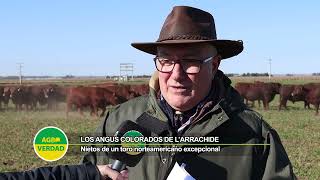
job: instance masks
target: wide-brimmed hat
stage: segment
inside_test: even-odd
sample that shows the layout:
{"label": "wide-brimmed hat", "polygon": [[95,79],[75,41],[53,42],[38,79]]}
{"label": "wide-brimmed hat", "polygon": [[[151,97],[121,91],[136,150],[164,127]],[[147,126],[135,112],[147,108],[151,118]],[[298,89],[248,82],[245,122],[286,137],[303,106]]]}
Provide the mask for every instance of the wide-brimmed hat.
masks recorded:
{"label": "wide-brimmed hat", "polygon": [[157,54],[157,47],[160,45],[174,45],[179,44],[202,43],[209,43],[215,46],[218,52],[223,59],[229,58],[237,55],[242,52],[243,48],[243,42],[241,41],[217,39],[215,25],[213,16],[209,13],[199,9],[191,7],[185,6],[175,6],[166,19],[162,28],[158,39],[156,42],[152,42],[132,43],[131,45],[136,48],[147,53],[155,55]]}

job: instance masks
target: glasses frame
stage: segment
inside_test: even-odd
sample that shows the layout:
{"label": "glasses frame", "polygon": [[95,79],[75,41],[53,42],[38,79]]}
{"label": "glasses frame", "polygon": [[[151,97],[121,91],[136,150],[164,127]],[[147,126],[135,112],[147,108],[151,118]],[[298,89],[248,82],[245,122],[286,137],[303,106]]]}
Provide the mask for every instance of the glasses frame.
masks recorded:
{"label": "glasses frame", "polygon": [[[193,61],[198,61],[200,62],[199,67],[199,71],[195,73],[187,73],[183,67],[180,63],[181,63],[181,60],[177,61],[172,61],[174,62],[171,71],[167,71],[169,72],[159,70],[157,66],[157,61],[158,61],[160,57],[156,56],[157,57],[153,58],[155,65],[156,69],[160,72],[165,73],[171,73],[173,70],[176,64],[179,63],[182,67],[183,72],[187,74],[198,74],[200,71],[203,64],[208,62],[212,60],[214,56],[209,57],[203,60],[195,60]],[[167,59],[169,62],[169,59],[165,58],[161,58],[163,59]]]}

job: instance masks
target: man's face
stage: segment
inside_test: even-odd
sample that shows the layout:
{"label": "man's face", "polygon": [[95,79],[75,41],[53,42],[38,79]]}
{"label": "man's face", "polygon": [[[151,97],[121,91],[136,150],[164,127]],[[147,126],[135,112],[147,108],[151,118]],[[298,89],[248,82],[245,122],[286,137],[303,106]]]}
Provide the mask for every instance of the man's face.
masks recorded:
{"label": "man's face", "polygon": [[168,45],[158,47],[158,52],[157,56],[163,58],[183,63],[189,60],[197,60],[202,61],[212,56],[212,60],[209,61],[200,65],[200,71],[195,74],[189,74],[184,71],[180,63],[176,63],[172,71],[168,73],[159,72],[159,82],[161,93],[169,105],[173,108],[180,111],[186,111],[192,108],[198,104],[202,100],[207,96],[211,88],[211,82],[214,74],[217,70],[220,63],[221,58],[217,54],[216,50],[211,44],[197,44],[173,46]]}

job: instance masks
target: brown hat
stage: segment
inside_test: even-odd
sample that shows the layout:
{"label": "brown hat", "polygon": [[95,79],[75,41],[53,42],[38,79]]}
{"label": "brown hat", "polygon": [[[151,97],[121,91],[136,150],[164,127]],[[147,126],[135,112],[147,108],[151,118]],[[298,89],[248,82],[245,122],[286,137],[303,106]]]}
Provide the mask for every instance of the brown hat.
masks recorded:
{"label": "brown hat", "polygon": [[223,59],[229,58],[237,55],[242,52],[243,48],[243,42],[240,40],[236,41],[230,40],[218,40],[216,35],[216,31],[213,16],[209,13],[199,9],[191,7],[183,6],[175,6],[166,19],[160,33],[158,40],[155,42],[133,43],[131,45],[136,48],[147,53],[155,55],[157,54],[157,46],[162,45],[186,44],[193,43],[203,43],[205,42],[210,43],[215,46],[218,52]]}

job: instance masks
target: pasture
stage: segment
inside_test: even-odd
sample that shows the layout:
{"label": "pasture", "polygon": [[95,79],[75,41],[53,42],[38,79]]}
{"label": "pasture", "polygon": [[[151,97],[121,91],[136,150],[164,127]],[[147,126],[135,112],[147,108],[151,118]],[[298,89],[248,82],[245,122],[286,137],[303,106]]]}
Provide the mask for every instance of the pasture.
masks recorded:
{"label": "pasture", "polygon": [[[58,110],[54,112],[46,110],[26,112],[27,111],[15,112],[12,104],[10,104],[11,110],[0,112],[0,122],[1,126],[0,131],[0,172],[11,171],[19,171],[26,170],[41,166],[51,166],[59,164],[76,164],[80,162],[81,154],[76,154],[68,153],[61,160],[54,162],[46,162],[37,157],[32,147],[33,138],[37,131],[46,126],[55,126],[60,128],[66,132],[67,136],[73,134],[86,134],[94,132],[101,120],[101,118],[90,117],[88,111],[83,118],[76,112],[72,112],[67,119],[65,115],[65,104],[61,103]],[[278,94],[270,104],[270,111],[264,111],[262,106],[259,108],[257,103],[254,109],[261,113],[266,121],[278,132],[293,165],[295,174],[301,179],[320,179],[320,116],[314,116],[314,109],[308,110],[303,109],[303,102],[298,102],[294,103],[288,102],[288,106],[289,110],[278,111],[279,96]],[[300,78],[292,77],[284,77],[278,78],[274,77],[272,82],[279,82],[285,84],[301,84],[311,82],[320,82],[319,77],[304,77]],[[79,80],[73,81],[60,82],[62,81],[50,82],[62,85],[79,84],[83,85],[103,82],[103,80]],[[236,77],[232,78],[233,84],[240,81],[251,82],[256,80],[267,81],[267,78],[252,78]],[[144,79],[133,83],[141,83],[146,82]],[[34,81],[30,83],[38,83],[40,82]],[[68,142],[72,144],[77,142]]]}

